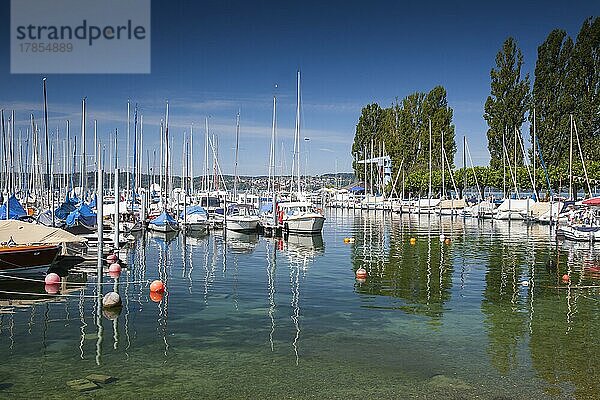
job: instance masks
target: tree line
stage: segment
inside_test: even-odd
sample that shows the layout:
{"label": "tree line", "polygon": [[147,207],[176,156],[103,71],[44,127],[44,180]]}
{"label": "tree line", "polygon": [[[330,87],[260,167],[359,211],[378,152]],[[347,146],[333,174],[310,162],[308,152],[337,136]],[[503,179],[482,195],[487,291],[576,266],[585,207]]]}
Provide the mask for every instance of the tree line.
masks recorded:
{"label": "tree line", "polygon": [[[495,57],[495,65],[490,72],[490,94],[485,103],[483,116],[488,126],[487,134],[490,166],[476,168],[483,185],[500,189],[504,186],[504,164],[512,166],[512,172],[520,188],[531,188],[531,178],[524,167],[525,147],[529,148],[527,155],[530,161],[535,156],[538,167],[543,158],[547,174],[540,170],[536,174],[536,189],[548,189],[548,180],[553,191],[568,184],[568,173],[571,139],[573,134],[573,169],[577,184],[585,174],[580,158],[584,159],[588,176],[594,185],[600,178],[600,17],[590,17],[584,21],[575,41],[563,30],[555,28],[538,48],[533,85],[528,74],[522,73],[523,56],[515,39],[511,36],[505,40]],[[428,184],[429,124],[431,120],[433,169],[440,170],[446,157],[451,168],[456,150],[453,110],[447,103],[445,87],[437,86],[427,93],[415,92],[385,109],[375,103],[364,106],[358,121],[352,150],[354,172],[360,181],[364,179],[364,166],[356,161],[379,155],[383,151],[392,158],[395,176],[401,163],[406,175],[405,190],[422,193]],[[459,190],[466,184],[475,184],[468,179],[473,173],[458,170],[455,180]],[[521,128],[525,121],[529,122],[529,146],[525,145]],[[435,173],[433,179],[433,188],[439,191],[441,180]],[[514,186],[509,175],[505,185]],[[442,157],[442,134],[445,157]]]}

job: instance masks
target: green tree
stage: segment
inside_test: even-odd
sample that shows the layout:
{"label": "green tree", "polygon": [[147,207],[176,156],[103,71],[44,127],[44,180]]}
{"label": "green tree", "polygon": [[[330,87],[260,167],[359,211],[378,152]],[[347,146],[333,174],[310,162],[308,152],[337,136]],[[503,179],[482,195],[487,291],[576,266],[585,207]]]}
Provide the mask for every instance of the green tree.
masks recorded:
{"label": "green tree", "polygon": [[570,115],[574,110],[575,97],[573,95],[573,85],[569,72],[573,50],[573,42],[567,35],[565,31],[556,29],[551,32],[546,39],[538,48],[538,56],[535,69],[535,78],[533,86],[531,110],[529,116],[531,141],[533,142],[534,114],[536,134],[546,165],[551,166],[567,165],[569,154]]}
{"label": "green tree", "polygon": [[525,116],[529,103],[529,77],[527,73],[523,79],[521,75],[521,69],[523,62],[523,56],[514,39],[510,36],[503,44],[496,57],[496,68],[492,68],[490,73],[491,79],[491,95],[486,99],[484,116],[489,126],[487,133],[488,141],[488,147],[491,157],[490,166],[495,167],[501,166],[503,159],[503,136],[504,136],[510,163],[522,163],[522,152],[517,144],[518,151],[513,152],[516,137],[521,141],[521,134],[517,131],[525,120]]}

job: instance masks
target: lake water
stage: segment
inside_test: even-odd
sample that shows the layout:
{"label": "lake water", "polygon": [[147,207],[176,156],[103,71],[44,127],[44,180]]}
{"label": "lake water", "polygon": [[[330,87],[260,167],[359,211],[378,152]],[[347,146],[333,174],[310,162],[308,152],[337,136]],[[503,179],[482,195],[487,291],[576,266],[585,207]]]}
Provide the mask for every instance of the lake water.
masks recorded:
{"label": "lake water", "polygon": [[[551,236],[548,227],[504,222],[402,216],[379,212],[331,210],[321,237],[291,236],[285,240],[214,232],[204,237],[149,235],[136,241],[128,255],[129,266],[116,282],[106,275],[104,292],[117,288],[125,303],[119,315],[97,315],[95,276],[78,267],[67,276],[62,298],[7,295],[4,290],[44,294],[44,283],[0,279],[0,399],[91,398],[298,399],[406,399],[600,399],[600,291],[599,252],[588,244],[557,243]],[[82,394],[65,383],[94,373],[109,375],[117,380]],[[167,293],[160,299],[150,298],[147,280],[159,279],[166,281]],[[361,265],[369,272],[365,282],[356,282],[354,271]],[[31,279],[43,279],[43,272],[26,274]],[[563,273],[571,275],[568,283],[561,282]],[[440,242],[440,232],[452,240]]]}

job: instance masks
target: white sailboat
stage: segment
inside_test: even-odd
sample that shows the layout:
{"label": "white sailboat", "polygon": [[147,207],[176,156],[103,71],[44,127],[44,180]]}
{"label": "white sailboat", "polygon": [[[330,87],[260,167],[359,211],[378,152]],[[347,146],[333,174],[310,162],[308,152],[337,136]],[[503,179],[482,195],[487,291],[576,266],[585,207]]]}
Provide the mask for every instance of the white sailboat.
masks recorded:
{"label": "white sailboat", "polygon": [[299,201],[278,204],[278,221],[286,233],[321,233],[325,219],[321,211],[315,208],[311,202],[305,201],[301,193],[300,176],[300,103],[301,99],[300,94],[300,70],[297,73],[297,98],[296,121],[294,143],[294,159],[292,163],[292,190],[294,182],[294,169],[296,169],[297,189],[296,196]]}

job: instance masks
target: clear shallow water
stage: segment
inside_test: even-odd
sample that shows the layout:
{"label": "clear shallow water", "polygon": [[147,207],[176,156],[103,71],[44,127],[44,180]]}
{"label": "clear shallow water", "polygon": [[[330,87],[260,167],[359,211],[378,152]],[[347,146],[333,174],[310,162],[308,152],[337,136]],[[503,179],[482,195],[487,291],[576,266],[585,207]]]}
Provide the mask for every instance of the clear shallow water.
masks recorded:
{"label": "clear shallow water", "polygon": [[[131,267],[119,278],[118,289],[125,303],[117,319],[96,318],[95,284],[60,300],[26,296],[19,306],[0,292],[0,375],[0,398],[146,398],[164,396],[171,398],[351,398],[490,399],[600,398],[599,362],[600,294],[598,276],[593,267],[600,264],[598,251],[586,244],[556,244],[546,227],[522,224],[429,217],[418,218],[370,212],[330,211],[322,237],[290,237],[286,242],[253,236],[213,234],[198,238],[151,235],[137,241],[127,257]],[[89,393],[80,393],[65,385],[70,380],[83,378],[93,372],[114,376],[118,380]],[[161,277],[169,290],[159,303],[150,300],[147,284],[135,282]],[[1,280],[0,289],[44,293],[43,284]],[[68,282],[94,282],[94,276],[78,268],[67,277]],[[363,265],[370,275],[364,283],[356,282],[353,271]],[[571,273],[571,285],[561,283],[560,276]],[[112,279],[105,276],[105,291],[113,288]],[[451,238],[451,243],[440,243],[440,232]],[[344,244],[344,237],[354,238],[353,243]]]}

